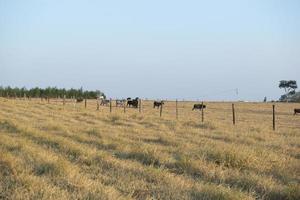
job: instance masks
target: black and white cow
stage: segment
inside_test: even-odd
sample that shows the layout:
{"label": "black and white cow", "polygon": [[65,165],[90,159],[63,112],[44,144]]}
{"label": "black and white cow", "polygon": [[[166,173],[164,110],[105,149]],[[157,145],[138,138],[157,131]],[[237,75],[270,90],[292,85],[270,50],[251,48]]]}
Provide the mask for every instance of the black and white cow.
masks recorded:
{"label": "black and white cow", "polygon": [[120,107],[119,106],[121,107],[125,105],[126,100],[124,99],[117,99],[116,102],[116,107]]}
{"label": "black and white cow", "polygon": [[100,101],[100,105],[102,106],[106,105],[106,107],[109,103],[111,101],[107,99],[103,96],[101,96],[97,99]]}

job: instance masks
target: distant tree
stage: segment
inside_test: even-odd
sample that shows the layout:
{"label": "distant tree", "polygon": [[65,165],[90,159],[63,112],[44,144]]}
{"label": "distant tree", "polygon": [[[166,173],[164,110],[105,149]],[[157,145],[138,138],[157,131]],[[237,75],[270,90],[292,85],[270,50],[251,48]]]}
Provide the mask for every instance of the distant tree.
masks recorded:
{"label": "distant tree", "polygon": [[297,84],[295,80],[288,80],[290,81],[285,80],[281,80],[279,83],[279,88],[282,89],[282,88],[286,91],[284,92],[289,92],[289,91],[297,89]]}
{"label": "distant tree", "polygon": [[294,80],[281,80],[279,83],[279,87],[280,89],[284,89],[285,90],[285,94],[281,96],[280,100],[283,101],[284,98],[287,101],[289,97],[295,94],[295,90],[297,89],[297,82]]}

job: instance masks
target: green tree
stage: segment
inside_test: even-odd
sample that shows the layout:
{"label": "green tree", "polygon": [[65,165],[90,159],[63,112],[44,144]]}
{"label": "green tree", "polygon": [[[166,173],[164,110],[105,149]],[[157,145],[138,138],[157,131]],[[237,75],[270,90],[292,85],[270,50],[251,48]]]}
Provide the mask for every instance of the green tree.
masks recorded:
{"label": "green tree", "polygon": [[280,89],[284,89],[285,90],[285,94],[281,96],[280,100],[283,101],[285,99],[287,102],[288,100],[288,98],[294,94],[295,94],[295,90],[297,89],[297,82],[294,80],[281,80],[279,83],[279,87]]}
{"label": "green tree", "polygon": [[297,84],[295,80],[281,80],[279,83],[279,88],[282,89],[282,88],[284,89],[286,93],[291,91],[292,90],[298,89],[297,88]]}

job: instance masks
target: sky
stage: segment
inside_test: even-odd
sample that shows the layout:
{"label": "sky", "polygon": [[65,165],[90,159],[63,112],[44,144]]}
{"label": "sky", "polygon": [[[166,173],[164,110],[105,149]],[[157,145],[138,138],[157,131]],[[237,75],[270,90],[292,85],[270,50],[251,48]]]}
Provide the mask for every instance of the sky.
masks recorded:
{"label": "sky", "polygon": [[0,85],[25,88],[54,86],[61,88],[81,88],[91,90],[99,89],[112,98],[135,97],[158,99],[190,99],[226,101],[235,100],[262,101],[264,97],[277,100],[284,91],[277,88],[280,80],[296,80],[300,88],[300,0],[294,0],[180,0],[153,0],[149,1],[133,0],[108,0],[0,0]]}

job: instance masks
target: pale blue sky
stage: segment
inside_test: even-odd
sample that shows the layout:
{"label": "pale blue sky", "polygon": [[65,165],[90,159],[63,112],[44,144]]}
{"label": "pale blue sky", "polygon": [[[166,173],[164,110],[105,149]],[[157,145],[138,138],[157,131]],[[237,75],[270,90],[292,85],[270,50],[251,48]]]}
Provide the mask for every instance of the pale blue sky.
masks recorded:
{"label": "pale blue sky", "polygon": [[[0,0],[0,85],[35,87],[53,86],[71,88],[100,89],[112,98],[119,97],[136,96],[152,98],[176,98],[214,100],[262,100],[265,95],[270,99],[278,99],[282,92],[277,86],[280,79],[295,79],[300,84],[300,0],[228,0],[196,1],[156,0],[149,1],[115,0],[110,1],[82,0]],[[234,88],[239,88],[239,97],[234,92]]]}

